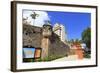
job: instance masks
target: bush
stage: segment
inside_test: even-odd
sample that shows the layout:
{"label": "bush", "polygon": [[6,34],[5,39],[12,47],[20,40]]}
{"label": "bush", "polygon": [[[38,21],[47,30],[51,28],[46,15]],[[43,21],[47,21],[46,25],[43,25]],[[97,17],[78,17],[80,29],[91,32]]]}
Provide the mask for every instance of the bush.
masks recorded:
{"label": "bush", "polygon": [[84,56],[86,58],[91,58],[90,54],[89,53],[85,53]]}

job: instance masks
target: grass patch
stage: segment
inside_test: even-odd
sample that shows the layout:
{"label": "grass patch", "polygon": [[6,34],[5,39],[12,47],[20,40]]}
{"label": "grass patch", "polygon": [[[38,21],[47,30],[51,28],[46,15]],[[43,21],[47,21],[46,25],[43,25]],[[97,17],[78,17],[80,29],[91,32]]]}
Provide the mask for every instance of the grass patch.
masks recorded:
{"label": "grass patch", "polygon": [[28,58],[23,58],[23,62],[43,62],[55,60],[63,57],[68,56],[66,55],[61,56],[63,55],[59,56],[50,56],[46,57],[43,59],[40,58],[36,59],[30,58],[32,59]]}
{"label": "grass patch", "polygon": [[43,59],[39,59],[38,61],[40,62],[45,61],[51,61],[57,59],[64,57],[66,56],[49,56]]}

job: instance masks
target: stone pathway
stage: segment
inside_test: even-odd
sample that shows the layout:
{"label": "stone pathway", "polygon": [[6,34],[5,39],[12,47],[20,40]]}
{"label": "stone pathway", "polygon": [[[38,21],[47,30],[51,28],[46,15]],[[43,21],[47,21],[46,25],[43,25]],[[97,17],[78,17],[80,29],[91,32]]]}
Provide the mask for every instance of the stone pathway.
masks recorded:
{"label": "stone pathway", "polygon": [[60,58],[52,61],[68,61],[77,60],[77,58],[78,60],[77,55],[71,55],[71,56]]}

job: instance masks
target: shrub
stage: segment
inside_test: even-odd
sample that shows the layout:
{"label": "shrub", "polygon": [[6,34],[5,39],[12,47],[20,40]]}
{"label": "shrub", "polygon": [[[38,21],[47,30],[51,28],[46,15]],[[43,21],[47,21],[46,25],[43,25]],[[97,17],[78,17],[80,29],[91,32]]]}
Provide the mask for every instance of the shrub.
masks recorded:
{"label": "shrub", "polygon": [[84,56],[86,58],[91,58],[90,54],[89,53],[85,53]]}

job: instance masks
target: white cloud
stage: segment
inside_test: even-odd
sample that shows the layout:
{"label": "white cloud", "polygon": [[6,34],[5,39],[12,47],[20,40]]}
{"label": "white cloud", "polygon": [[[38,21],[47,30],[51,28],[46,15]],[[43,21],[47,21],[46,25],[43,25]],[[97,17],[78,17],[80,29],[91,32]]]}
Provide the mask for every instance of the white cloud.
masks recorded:
{"label": "white cloud", "polygon": [[[28,22],[32,25],[42,27],[45,22],[45,20],[50,20],[50,19],[46,11],[34,11],[24,10],[23,13],[23,18],[27,18],[28,16],[27,22]],[[39,15],[35,20],[34,22],[34,18],[33,20],[31,16],[30,15],[34,12]],[[34,24],[33,25],[33,23],[34,23]]]}

